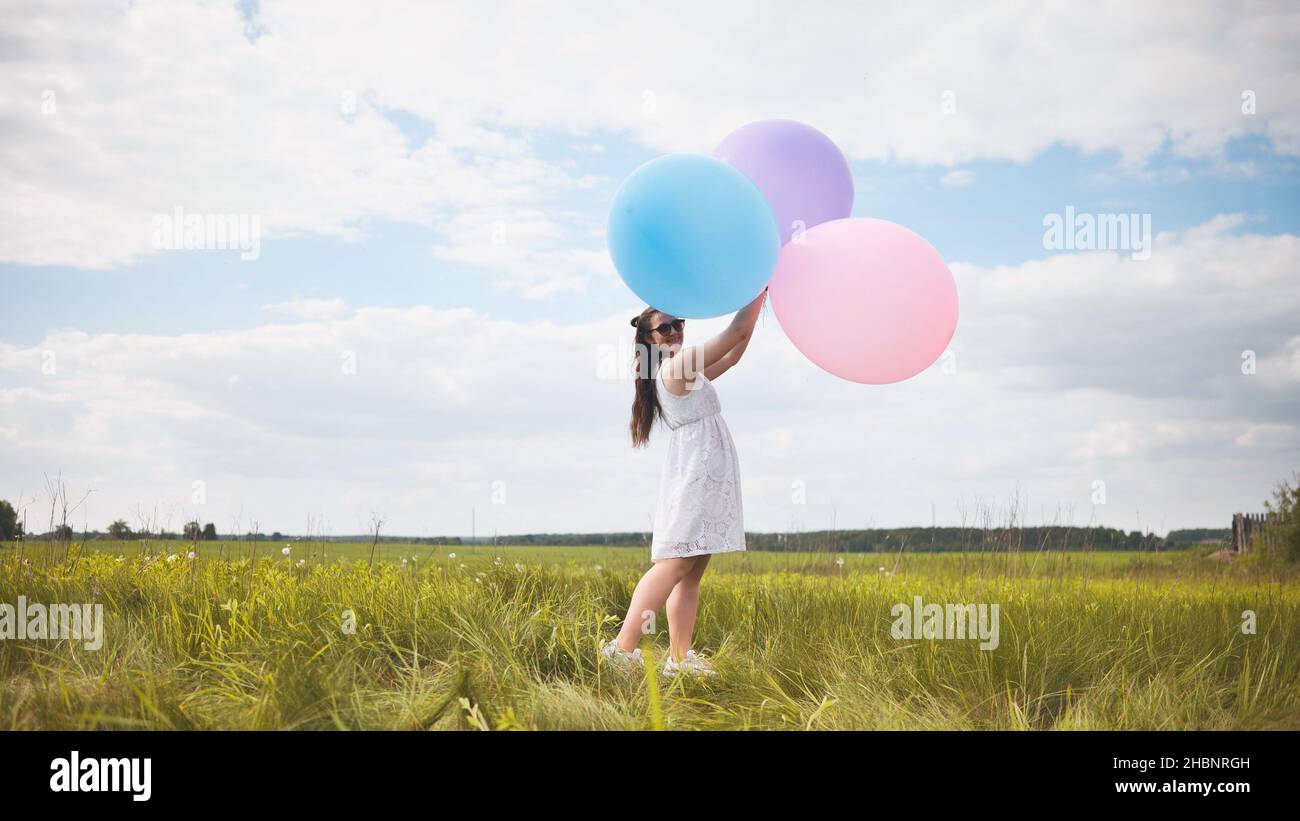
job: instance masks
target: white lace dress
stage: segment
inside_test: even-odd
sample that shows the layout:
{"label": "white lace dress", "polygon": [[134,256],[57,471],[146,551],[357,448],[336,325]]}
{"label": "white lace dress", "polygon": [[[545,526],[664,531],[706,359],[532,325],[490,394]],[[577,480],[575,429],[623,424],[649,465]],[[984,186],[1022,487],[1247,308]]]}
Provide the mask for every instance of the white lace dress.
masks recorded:
{"label": "white lace dress", "polygon": [[730,432],[721,415],[721,407],[716,390],[703,373],[697,373],[694,387],[684,396],[673,395],[663,383],[661,362],[654,380],[664,419],[672,431],[662,475],[653,529],[652,560],[746,550],[738,456]]}

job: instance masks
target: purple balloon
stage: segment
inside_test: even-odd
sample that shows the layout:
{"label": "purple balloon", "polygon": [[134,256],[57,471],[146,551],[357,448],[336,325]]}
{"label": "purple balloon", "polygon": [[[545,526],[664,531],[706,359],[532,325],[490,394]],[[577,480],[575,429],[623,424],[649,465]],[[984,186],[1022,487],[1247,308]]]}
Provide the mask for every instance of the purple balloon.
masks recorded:
{"label": "purple balloon", "polygon": [[766,197],[776,216],[782,245],[786,244],[797,229],[807,230],[821,223],[850,216],[854,193],[852,176],[845,158],[836,145],[823,133],[805,124],[793,120],[773,119],[754,122],[733,131],[713,150],[713,156],[735,167],[751,179]]}

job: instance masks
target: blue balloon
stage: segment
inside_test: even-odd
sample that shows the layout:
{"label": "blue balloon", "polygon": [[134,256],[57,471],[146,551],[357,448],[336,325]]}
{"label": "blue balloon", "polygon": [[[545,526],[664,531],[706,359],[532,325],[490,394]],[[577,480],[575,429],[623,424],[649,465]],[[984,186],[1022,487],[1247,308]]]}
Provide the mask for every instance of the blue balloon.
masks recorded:
{"label": "blue balloon", "polygon": [[609,215],[607,237],[611,257],[622,279],[637,296],[658,310],[683,318],[709,318],[736,311],[752,301],[762,291],[774,271],[780,248],[780,235],[772,208],[760,190],[744,173],[722,161],[704,155],[670,154],[651,160],[633,172],[616,191]]}

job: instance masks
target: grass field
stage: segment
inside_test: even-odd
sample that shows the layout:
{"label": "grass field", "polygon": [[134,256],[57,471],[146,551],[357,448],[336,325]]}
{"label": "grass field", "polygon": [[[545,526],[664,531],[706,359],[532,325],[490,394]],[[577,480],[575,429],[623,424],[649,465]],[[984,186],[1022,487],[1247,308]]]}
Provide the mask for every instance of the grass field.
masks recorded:
{"label": "grass field", "polygon": [[[597,646],[617,632],[648,552],[640,548],[440,547],[380,544],[371,568],[369,544],[296,543],[288,559],[272,544],[201,543],[193,561],[184,542],[91,542],[82,547],[32,543],[0,551],[0,602],[102,603],[106,625],[103,647],[91,652],[72,640],[0,640],[0,727],[7,729],[98,728],[759,729],[1157,729],[1300,728],[1300,577],[1250,561],[1211,562],[1203,549],[1171,553],[727,554],[714,557],[704,581],[694,646],[713,657],[719,674],[709,680],[638,675],[597,662]],[[998,603],[1001,641],[995,650],[980,650],[976,640],[894,639],[891,608],[918,595],[927,603]],[[668,645],[664,631],[642,645],[659,661]],[[1246,609],[1257,614],[1254,635],[1241,630]],[[355,613],[355,633],[345,631],[344,610]]]}

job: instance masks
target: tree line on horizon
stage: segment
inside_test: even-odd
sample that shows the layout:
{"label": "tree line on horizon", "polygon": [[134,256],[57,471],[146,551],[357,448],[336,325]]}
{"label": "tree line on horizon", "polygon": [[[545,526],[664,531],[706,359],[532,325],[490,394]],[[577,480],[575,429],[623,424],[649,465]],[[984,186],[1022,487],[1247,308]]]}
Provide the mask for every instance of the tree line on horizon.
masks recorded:
{"label": "tree line on horizon", "polygon": [[[939,552],[994,550],[1091,550],[1118,551],[1182,549],[1196,544],[1225,545],[1231,540],[1231,528],[1199,528],[1171,530],[1166,536],[1099,526],[1009,526],[983,528],[918,526],[914,527],[788,532],[746,532],[747,547],[752,550],[785,551],[886,552],[894,551]],[[270,533],[225,534],[227,540],[259,542],[300,541],[331,542],[374,542],[388,544],[563,546],[649,546],[653,534],[646,532],[571,533],[540,533],[471,538],[455,536],[414,537],[395,535],[358,534],[333,536],[284,534],[278,531]],[[139,539],[213,541],[223,538],[212,523],[188,522],[181,532],[133,530],[124,519],[113,520],[104,531],[77,531],[65,523],[46,533],[25,534],[11,503],[0,499],[0,541],[10,543],[19,538],[66,540],[123,540]]]}
{"label": "tree line on horizon", "polygon": [[[932,552],[996,550],[1100,550],[1119,551],[1183,549],[1197,544],[1229,546],[1232,528],[1199,528],[1171,530],[1166,536],[1099,526],[1003,526],[997,527],[915,527],[761,533],[746,531],[746,546],[753,550],[786,551],[883,552],[895,551]],[[366,542],[377,544],[588,546],[650,546],[652,534],[644,531],[607,533],[548,533],[469,538],[453,536],[411,537],[379,534],[378,520],[371,533],[339,536],[247,533],[227,536],[229,540],[257,541]],[[0,544],[7,547],[26,537],[61,541],[142,539],[212,541],[220,538],[213,523],[188,522],[181,533],[133,531],[125,520],[115,519],[103,533],[96,531],[77,533],[67,522],[68,507],[64,504],[63,523],[42,534],[26,534],[12,503],[0,499]],[[1263,506],[1274,520],[1279,554],[1288,561],[1300,562],[1300,472],[1293,472],[1295,484],[1282,479]],[[59,482],[55,498],[67,501]]]}

